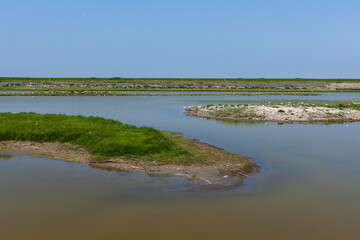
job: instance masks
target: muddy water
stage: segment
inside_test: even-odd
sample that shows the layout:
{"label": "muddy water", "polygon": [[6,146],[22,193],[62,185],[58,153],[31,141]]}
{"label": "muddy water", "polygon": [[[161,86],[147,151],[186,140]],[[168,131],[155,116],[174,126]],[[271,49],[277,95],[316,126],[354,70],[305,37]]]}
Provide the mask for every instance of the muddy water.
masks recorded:
{"label": "muddy water", "polygon": [[320,96],[306,97],[302,96],[174,97],[0,97],[0,112],[33,111],[43,113],[60,113],[90,115],[97,115],[140,126],[145,125],[167,130],[182,132],[185,136],[195,138],[253,158],[262,168],[261,173],[246,181],[243,187],[230,192],[210,193],[184,192],[178,189],[189,183],[181,178],[158,178],[139,173],[111,172],[91,168],[86,165],[19,155],[0,157],[0,239],[186,239],[360,239],[360,209],[360,124],[310,125],[288,124],[241,124],[187,117],[182,112],[183,106],[213,103],[252,103],[268,101],[316,100],[320,101],[335,100],[351,100],[359,102],[360,94],[328,94]]}

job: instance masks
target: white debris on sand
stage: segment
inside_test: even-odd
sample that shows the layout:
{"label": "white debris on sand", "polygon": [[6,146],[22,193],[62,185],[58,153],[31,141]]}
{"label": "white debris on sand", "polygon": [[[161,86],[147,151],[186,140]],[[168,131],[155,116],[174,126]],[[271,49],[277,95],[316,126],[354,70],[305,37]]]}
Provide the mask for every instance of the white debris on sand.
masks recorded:
{"label": "white debris on sand", "polygon": [[349,108],[336,108],[332,107],[311,105],[273,104],[260,105],[224,105],[201,107],[192,107],[185,110],[186,115],[226,120],[243,121],[261,121],[284,122],[347,122],[360,121],[360,111]]}

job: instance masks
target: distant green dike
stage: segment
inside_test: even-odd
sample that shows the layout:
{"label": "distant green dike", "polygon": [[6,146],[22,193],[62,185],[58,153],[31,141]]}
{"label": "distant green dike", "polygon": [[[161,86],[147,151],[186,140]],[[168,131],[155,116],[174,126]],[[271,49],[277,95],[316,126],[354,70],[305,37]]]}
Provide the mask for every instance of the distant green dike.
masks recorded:
{"label": "distant green dike", "polygon": [[[264,88],[257,88],[235,89],[210,89],[192,88],[188,89],[178,88],[122,88],[119,87],[109,88],[98,87],[100,88],[88,87],[66,87],[62,88],[58,87],[35,87],[18,86],[14,87],[0,87],[0,91],[7,91],[7,93],[0,93],[0,96],[8,96],[35,95],[39,96],[74,95],[80,94],[87,95],[95,95],[101,92],[107,92],[108,95],[114,95],[114,92],[123,92],[125,93],[116,95],[121,95],[132,94],[137,91],[145,92],[160,91],[165,93],[163,94],[173,95],[169,92],[183,93],[183,95],[187,95],[187,92],[208,92],[219,93],[223,92],[240,93],[269,93],[269,95],[277,95],[277,93],[281,93],[289,95],[301,95],[301,93],[309,93],[307,94],[326,92],[360,92],[360,89],[320,89],[316,88],[296,89],[284,89],[278,88],[274,89]],[[25,94],[17,92],[18,91],[27,91],[32,93]],[[142,95],[154,95],[151,93],[145,93]],[[11,91],[15,91],[12,94]]]}
{"label": "distant green dike", "polygon": [[[209,91],[196,89],[192,90],[181,90],[177,89],[169,90],[160,89],[152,90],[147,89],[147,90],[142,89],[134,90],[128,90],[124,89],[120,90],[116,89],[96,90],[81,90],[77,89],[73,90],[48,89],[44,90],[22,89],[12,89],[0,88],[0,91],[6,91],[4,92],[0,92],[0,96],[105,96],[173,96],[221,96],[228,95],[232,96],[237,95],[295,95],[320,95],[321,90],[319,91],[302,91],[290,89],[289,91],[280,91],[250,90],[247,91],[243,90],[207,90]],[[360,92],[360,88],[359,90],[346,90],[342,92]],[[326,92],[338,92],[338,90],[332,90]],[[160,93],[153,93],[158,92]]]}
{"label": "distant green dike", "polygon": [[138,127],[125,124],[115,120],[106,119],[99,117],[70,116],[66,115],[52,114],[20,113],[14,114],[10,113],[0,113],[0,141],[14,140],[16,141],[51,142],[70,143],[81,147],[88,151],[95,159],[104,159],[120,157],[133,160],[152,161],[163,163],[185,164],[204,161],[206,157],[190,144],[190,141],[182,136],[174,135],[164,131],[160,131],[149,127]]}
{"label": "distant green dike", "polygon": [[0,77],[0,82],[110,82],[108,83],[115,82],[200,82],[227,82],[250,83],[330,83],[335,82],[339,83],[346,82],[360,82],[360,79],[328,79],[306,78],[123,78],[119,77],[107,78],[97,78],[93,77],[89,78],[38,78],[16,77]]}

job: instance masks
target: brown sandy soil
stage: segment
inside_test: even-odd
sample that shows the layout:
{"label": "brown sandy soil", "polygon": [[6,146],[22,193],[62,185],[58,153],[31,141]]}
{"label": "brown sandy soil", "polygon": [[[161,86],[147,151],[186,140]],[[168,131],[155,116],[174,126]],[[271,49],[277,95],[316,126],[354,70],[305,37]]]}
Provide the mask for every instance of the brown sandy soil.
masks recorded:
{"label": "brown sandy soil", "polygon": [[154,175],[183,176],[189,180],[200,179],[203,184],[195,184],[188,188],[192,190],[222,190],[231,189],[242,185],[243,179],[250,176],[258,171],[259,167],[250,159],[240,155],[226,152],[223,150],[207,144],[198,141],[193,139],[189,139],[192,145],[199,151],[207,156],[207,160],[203,162],[189,165],[162,163],[158,163],[139,159],[131,160],[124,158],[114,158],[103,160],[93,158],[86,150],[68,143],[42,143],[30,142],[4,141],[0,142],[0,154],[24,154],[35,155],[43,157],[83,163],[89,164],[90,166],[101,169],[119,169],[127,171],[139,171]]}
{"label": "brown sandy soil", "polygon": [[311,123],[339,123],[360,121],[360,111],[352,109],[340,109],[327,107],[309,106],[274,105],[251,105],[247,106],[243,105],[237,106],[208,106],[192,107],[185,109],[185,113],[190,116],[218,119],[219,120],[258,122],[266,122]]}

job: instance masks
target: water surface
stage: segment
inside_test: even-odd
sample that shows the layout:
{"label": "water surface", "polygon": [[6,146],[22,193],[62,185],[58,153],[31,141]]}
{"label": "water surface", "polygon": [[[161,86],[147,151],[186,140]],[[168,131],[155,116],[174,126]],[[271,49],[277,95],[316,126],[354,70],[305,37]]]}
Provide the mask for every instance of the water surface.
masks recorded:
{"label": "water surface", "polygon": [[360,156],[360,124],[309,125],[291,124],[279,125],[275,123],[263,124],[230,123],[185,116],[182,107],[215,103],[254,103],[270,101],[325,101],[342,100],[359,101],[360,93],[336,93],[317,96],[215,96],[137,97],[0,97],[0,112],[20,112],[59,113],[103,116],[138,126],[144,125],[166,130],[181,132],[187,137],[196,138],[229,151],[252,157],[262,168],[261,173],[246,181],[245,186],[234,191],[218,193],[202,193],[178,191],[187,181],[181,178],[158,178],[139,173],[108,172],[92,168],[86,165],[26,156],[0,157],[0,239],[151,239],[299,239],[359,239],[360,233]]}

